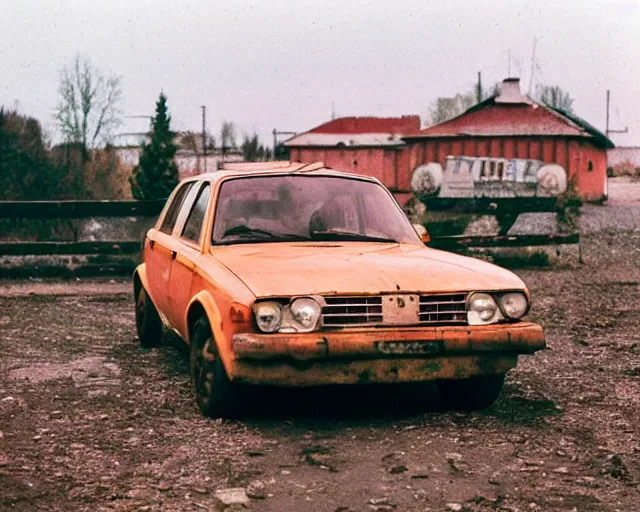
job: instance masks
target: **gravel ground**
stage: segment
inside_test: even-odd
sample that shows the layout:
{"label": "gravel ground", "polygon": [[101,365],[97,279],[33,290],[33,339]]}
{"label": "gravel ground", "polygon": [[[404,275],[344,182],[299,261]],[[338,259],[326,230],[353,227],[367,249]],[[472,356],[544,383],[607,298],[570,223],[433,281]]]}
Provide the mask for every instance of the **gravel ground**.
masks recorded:
{"label": "gravel ground", "polygon": [[448,411],[431,389],[370,388],[338,390],[269,391],[260,406],[241,421],[204,420],[195,406],[189,380],[187,356],[179,342],[170,336],[159,350],[140,350],[135,335],[131,291],[126,280],[0,282],[0,510],[183,511],[221,509],[228,498],[221,491],[235,487],[249,510],[270,511],[576,511],[637,511],[640,494],[640,245],[638,196],[624,188],[627,198],[612,197],[607,206],[588,206],[583,213],[583,255],[585,262],[553,269],[517,271],[533,291],[534,302],[531,317],[545,327],[549,349],[523,359],[509,375],[503,395],[493,407],[479,414]]}

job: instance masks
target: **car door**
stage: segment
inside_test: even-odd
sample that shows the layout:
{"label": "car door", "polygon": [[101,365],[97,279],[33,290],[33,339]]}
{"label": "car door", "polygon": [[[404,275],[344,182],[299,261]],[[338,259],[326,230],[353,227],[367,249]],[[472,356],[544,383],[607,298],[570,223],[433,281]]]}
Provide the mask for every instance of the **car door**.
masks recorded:
{"label": "car door", "polygon": [[201,254],[205,234],[204,228],[211,196],[211,185],[204,181],[197,191],[195,198],[184,217],[182,215],[177,228],[179,234],[176,238],[175,254],[172,264],[168,290],[170,323],[183,337],[187,337],[187,327],[185,323],[186,310],[193,295],[192,285],[196,260]]}
{"label": "car door", "polygon": [[161,316],[166,322],[167,300],[167,295],[173,252],[173,247],[172,233],[184,202],[195,182],[187,182],[180,187],[172,197],[159,226],[150,230],[145,241],[143,257],[145,264],[150,296]]}

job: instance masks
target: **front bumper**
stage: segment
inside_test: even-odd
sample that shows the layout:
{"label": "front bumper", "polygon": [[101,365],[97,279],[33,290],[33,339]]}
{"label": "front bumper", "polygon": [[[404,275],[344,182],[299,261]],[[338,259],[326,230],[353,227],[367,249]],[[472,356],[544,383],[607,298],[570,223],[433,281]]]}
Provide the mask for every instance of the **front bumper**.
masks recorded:
{"label": "front bumper", "polygon": [[232,346],[235,357],[229,368],[230,378],[243,382],[282,385],[305,385],[410,382],[455,378],[467,378],[478,375],[504,373],[516,365],[518,354],[530,354],[545,347],[544,333],[539,325],[527,322],[481,326],[398,328],[386,328],[316,332],[304,334],[265,334],[249,333],[235,334],[232,339]]}

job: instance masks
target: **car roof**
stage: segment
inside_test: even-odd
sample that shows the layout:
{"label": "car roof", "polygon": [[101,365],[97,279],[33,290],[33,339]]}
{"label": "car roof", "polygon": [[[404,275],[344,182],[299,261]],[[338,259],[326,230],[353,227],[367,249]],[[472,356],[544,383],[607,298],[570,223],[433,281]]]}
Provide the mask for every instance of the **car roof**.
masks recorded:
{"label": "car roof", "polygon": [[327,166],[322,162],[305,163],[284,161],[275,161],[273,162],[241,162],[225,163],[223,168],[217,171],[209,172],[193,176],[183,180],[186,181],[207,180],[215,183],[229,177],[256,176],[283,175],[295,175],[306,174],[343,177],[356,178],[375,182],[379,181],[369,176],[341,172]]}

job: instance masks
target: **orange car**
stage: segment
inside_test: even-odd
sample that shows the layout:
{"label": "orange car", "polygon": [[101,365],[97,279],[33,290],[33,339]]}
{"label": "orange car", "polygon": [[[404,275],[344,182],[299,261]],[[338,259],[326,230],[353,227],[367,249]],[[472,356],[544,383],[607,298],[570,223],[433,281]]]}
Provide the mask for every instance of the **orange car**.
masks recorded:
{"label": "orange car", "polygon": [[530,308],[530,296],[523,282],[513,273],[488,263],[426,247],[388,190],[373,178],[341,173],[319,164],[240,164],[237,169],[200,175],[181,182],[169,199],[155,227],[147,233],[142,264],[133,273],[137,330],[142,347],[158,345],[164,323],[190,345],[190,364],[197,402],[206,416],[225,416],[236,412],[249,385],[310,386],[333,384],[398,383],[433,381],[452,406],[467,408],[486,408],[499,396],[506,372],[516,365],[518,354],[529,354],[546,346],[541,326],[522,320]]}

